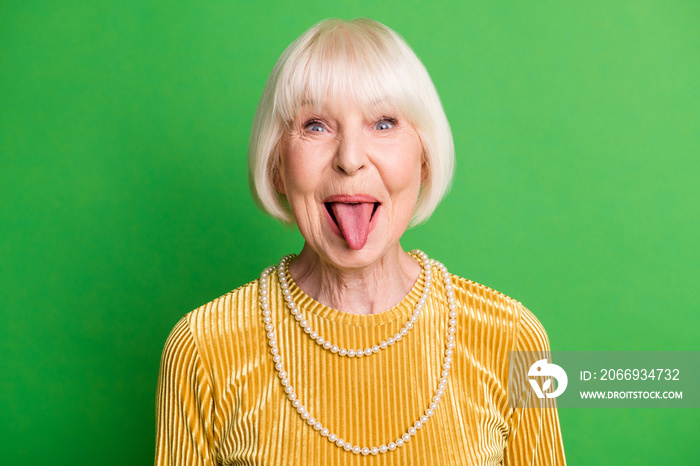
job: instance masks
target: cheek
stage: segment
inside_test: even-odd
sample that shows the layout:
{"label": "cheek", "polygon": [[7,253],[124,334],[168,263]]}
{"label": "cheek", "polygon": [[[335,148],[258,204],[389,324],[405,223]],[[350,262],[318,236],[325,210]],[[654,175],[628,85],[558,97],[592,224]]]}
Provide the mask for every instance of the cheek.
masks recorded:
{"label": "cheek", "polygon": [[296,194],[312,192],[319,178],[318,167],[312,163],[313,157],[308,156],[308,154],[304,154],[292,151],[291,153],[285,154],[281,164],[281,170],[282,176],[288,197]]}
{"label": "cheek", "polygon": [[397,193],[408,192],[415,193],[416,197],[420,188],[422,172],[421,156],[422,150],[411,145],[398,151],[391,159],[391,163],[387,164],[386,172],[388,175],[385,179],[389,190]]}

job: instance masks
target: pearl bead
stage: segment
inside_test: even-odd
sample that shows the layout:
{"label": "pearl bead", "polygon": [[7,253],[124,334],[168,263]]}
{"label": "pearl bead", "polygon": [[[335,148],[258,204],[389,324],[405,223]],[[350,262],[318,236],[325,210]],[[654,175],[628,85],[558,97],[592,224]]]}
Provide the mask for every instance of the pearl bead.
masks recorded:
{"label": "pearl bead", "polygon": [[415,430],[416,429],[420,429],[422,427],[423,423],[420,421],[416,421],[414,425]]}
{"label": "pearl bead", "polygon": [[373,447],[370,449],[370,453],[373,455],[377,455],[379,453],[379,449],[377,447]]}
{"label": "pearl bead", "polygon": [[378,447],[380,453],[386,453],[388,449],[389,448],[385,445],[383,444]]}
{"label": "pearl bead", "polygon": [[352,452],[355,454],[359,454],[361,450],[362,449],[358,446],[356,445],[352,447]]}
{"label": "pearl bead", "polygon": [[338,354],[340,354],[340,356],[346,356],[348,354],[348,350],[344,348],[343,348],[341,349],[340,349]]}
{"label": "pearl bead", "polygon": [[395,450],[397,446],[395,442],[390,442],[388,446],[388,449],[392,451],[394,451]]}
{"label": "pearl bead", "polygon": [[332,442],[336,442],[337,438],[336,434],[332,434],[332,433],[328,435],[328,440]]}
{"label": "pearl bead", "polygon": [[405,433],[402,435],[402,439],[405,443],[406,442],[410,441],[411,436],[407,433]]}
{"label": "pearl bead", "polygon": [[356,355],[356,351],[352,349],[347,351],[346,352],[347,356],[352,357],[354,357]]}
{"label": "pearl bead", "polygon": [[321,423],[319,422],[315,422],[313,427],[314,427],[315,430],[321,430],[323,427]]}
{"label": "pearl bead", "polygon": [[348,442],[345,442],[343,446],[343,447],[346,451],[350,451],[352,449],[352,445]]}
{"label": "pearl bead", "polygon": [[367,447],[365,447],[361,449],[361,451],[362,455],[366,456],[369,455],[370,451],[371,450]]}
{"label": "pearl bead", "polygon": [[333,353],[337,353],[339,350],[338,346],[337,345],[333,345],[331,348],[331,350]]}
{"label": "pearl bead", "polygon": [[326,340],[323,344],[323,347],[326,349],[330,349],[332,346],[331,342],[327,341]]}
{"label": "pearl bead", "polygon": [[404,445],[404,441],[402,438],[398,438],[395,443],[397,447],[400,447]]}

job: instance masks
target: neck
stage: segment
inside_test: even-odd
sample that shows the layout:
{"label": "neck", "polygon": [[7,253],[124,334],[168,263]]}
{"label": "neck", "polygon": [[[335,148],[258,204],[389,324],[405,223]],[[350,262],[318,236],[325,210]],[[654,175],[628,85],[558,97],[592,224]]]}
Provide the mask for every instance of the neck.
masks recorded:
{"label": "neck", "polygon": [[325,305],[341,311],[356,314],[376,314],[387,310],[399,303],[410,291],[421,273],[421,267],[415,259],[401,249],[400,243],[396,247],[385,254],[372,264],[357,268],[339,268],[320,256],[306,243],[299,256],[289,264],[289,273],[300,288],[313,299]]}

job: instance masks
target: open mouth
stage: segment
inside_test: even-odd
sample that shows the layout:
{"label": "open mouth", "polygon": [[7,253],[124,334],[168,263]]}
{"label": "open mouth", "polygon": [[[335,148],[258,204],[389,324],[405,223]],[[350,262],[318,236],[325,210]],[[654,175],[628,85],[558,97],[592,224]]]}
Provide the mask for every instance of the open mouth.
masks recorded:
{"label": "open mouth", "polygon": [[352,249],[359,250],[364,247],[372,230],[375,225],[374,219],[381,203],[366,195],[364,199],[356,199],[361,196],[336,196],[336,200],[332,197],[324,202],[324,206],[327,213],[327,220],[333,233],[346,241],[347,245]]}
{"label": "open mouth", "polygon": [[[340,225],[338,224],[338,220],[335,215],[334,210],[332,207],[333,202],[325,202],[324,205],[331,218],[335,223],[340,230]],[[370,218],[370,222],[371,222],[380,204],[379,202],[374,202]],[[358,205],[362,203],[347,203],[345,204]]]}

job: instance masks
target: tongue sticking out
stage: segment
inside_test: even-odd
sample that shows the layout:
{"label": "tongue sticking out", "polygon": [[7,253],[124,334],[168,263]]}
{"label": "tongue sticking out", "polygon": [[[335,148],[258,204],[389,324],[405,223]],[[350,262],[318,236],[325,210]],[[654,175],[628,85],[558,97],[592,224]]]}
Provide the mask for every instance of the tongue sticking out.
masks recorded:
{"label": "tongue sticking out", "polygon": [[344,237],[348,244],[352,249],[359,250],[363,248],[366,243],[369,232],[369,225],[372,215],[374,207],[374,203],[342,203],[334,202],[329,204],[334,216]]}

